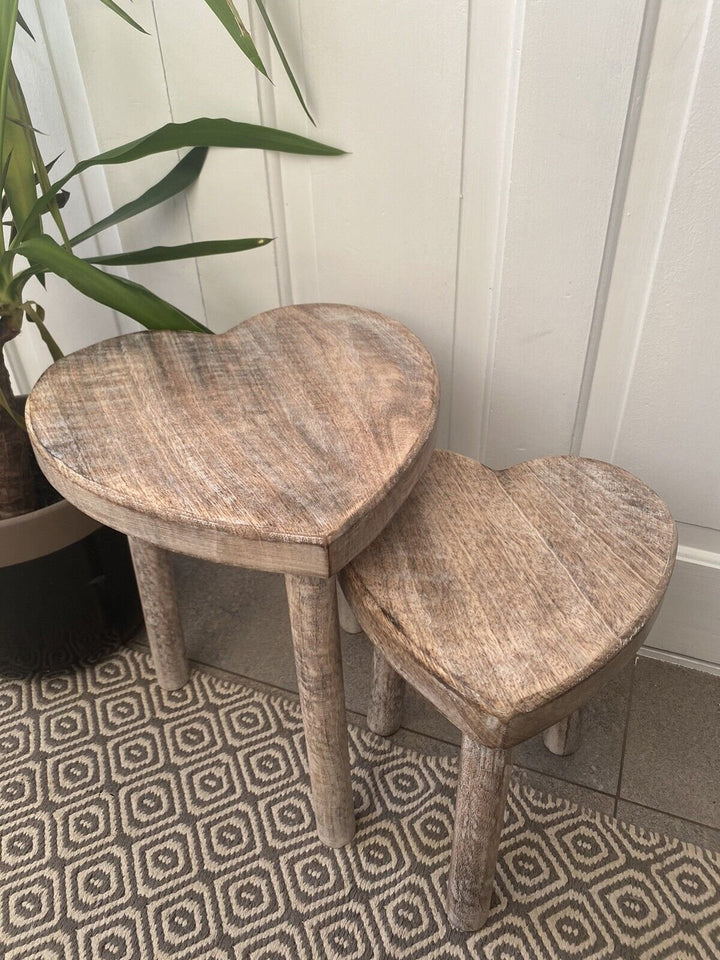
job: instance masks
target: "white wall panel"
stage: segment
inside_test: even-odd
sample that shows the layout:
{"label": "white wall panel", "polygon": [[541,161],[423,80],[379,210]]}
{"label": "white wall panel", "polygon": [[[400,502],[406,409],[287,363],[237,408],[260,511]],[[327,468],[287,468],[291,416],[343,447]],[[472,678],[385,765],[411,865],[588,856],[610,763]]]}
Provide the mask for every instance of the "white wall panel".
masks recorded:
{"label": "white wall panel", "polygon": [[[59,0],[36,0],[46,12],[58,72],[70,70],[64,117],[51,134],[87,152],[116,145],[169,121],[211,114],[279,126],[347,149],[344,158],[310,158],[231,151],[212,151],[199,183],[182,198],[99,240],[127,248],[232,236],[274,235],[270,248],[222,258],[134,270],[132,275],[219,330],[275,303],[326,300],[353,302],[386,311],[420,334],[437,359],[443,387],[440,441],[498,467],[532,456],[576,450],[631,468],[664,494],[681,523],[678,571],[649,642],[654,653],[720,665],[717,598],[720,594],[720,448],[712,428],[720,417],[717,265],[720,260],[720,124],[716,103],[720,80],[720,2],[713,0],[618,0],[559,2],[544,0],[265,0],[319,125],[306,121],[266,36],[253,3],[243,5],[274,77],[274,87],[257,76],[200,0],[136,0],[131,11],[153,35],[140,37],[98,2],[66,0],[77,54],[56,41]],[[107,170],[107,189],[99,172],[85,179],[83,202],[95,218],[137,194],[171,167],[174,155]],[[114,330],[112,314],[97,326],[98,308],[73,296],[67,344],[76,346]],[[40,72],[33,91],[52,113],[52,83]],[[25,378],[31,383],[36,361],[25,347]]]}
{"label": "white wall panel", "polygon": [[632,468],[637,467],[668,501],[678,521],[720,529],[720,444],[713,426],[720,424],[720,382],[717,375],[720,356],[720,286],[717,279],[720,262],[720,116],[717,93],[720,89],[720,6],[715,7],[709,26],[670,203],[646,307],[644,323],[616,441],[615,457]]}
{"label": "white wall panel", "polygon": [[[242,54],[206,5],[195,0],[154,0],[172,117],[177,123],[204,116],[221,117],[252,123],[260,123],[255,69]],[[200,179],[187,196],[193,239],[199,241],[220,238],[273,236],[263,152],[252,150],[212,149],[209,154]],[[224,330],[260,311],[277,305],[275,256],[272,247],[220,257],[203,258],[197,262],[208,323],[215,331]],[[257,76],[257,82],[271,87],[270,82]],[[247,6],[239,4],[247,23]],[[277,83],[284,83],[284,77],[278,73]],[[302,115],[298,104],[295,116]],[[194,55],[187,55],[191,45]]]}
{"label": "white wall panel", "polygon": [[[85,148],[94,153],[96,142],[65,10],[59,5],[38,4],[30,0],[23,0],[20,8],[35,37],[34,42],[21,31],[17,34],[13,60],[27,98],[35,126],[43,132],[38,141],[47,162],[62,153],[54,172],[60,174],[69,170]],[[27,299],[36,298],[46,309],[47,324],[63,351],[70,352],[96,339],[116,335],[120,330],[118,319],[112,311],[99,305],[90,305],[84,297],[63,281],[49,274],[46,291],[34,280],[24,289]],[[26,393],[50,362],[50,357],[34,326],[26,323],[19,337],[9,345],[8,354],[17,389]],[[62,213],[70,234],[78,232],[95,218],[108,212],[103,180],[90,176],[83,185],[76,181],[69,185],[72,197]],[[66,98],[71,102],[76,116],[83,124],[82,136],[67,119]],[[116,252],[117,234],[108,237],[102,252]],[[101,249],[97,241],[91,241],[86,248],[96,254]],[[52,37],[52,46],[47,43],[46,34]]]}
{"label": "white wall panel", "polygon": [[490,405],[482,458],[491,466],[503,466],[536,455],[568,452],[602,256],[643,12],[641,0],[608,0],[601,4],[535,1],[526,4],[512,159],[511,182],[504,239]]}
{"label": "white wall panel", "polygon": [[[172,120],[162,58],[156,31],[152,0],[135,0],[131,15],[150,32],[146,37],[123,22],[102,4],[76,0],[66,1],[99,146],[104,151],[136,138]],[[177,198],[120,225],[119,230],[124,249],[137,249],[158,244],[190,242],[191,235],[185,198]],[[201,321],[205,319],[200,287],[195,264],[178,261],[168,264],[129,268],[131,278],[150,287],[156,292]],[[133,199],[168,172],[179,159],[175,153],[146,158],[131,164],[105,167],[106,176],[114,208]],[[53,4],[58,0],[42,0]]]}
{"label": "white wall panel", "polygon": [[[351,154],[332,162],[313,161],[311,165],[318,278],[317,295],[321,300],[350,302],[379,309],[406,323],[420,335],[436,357],[444,392],[440,442],[447,442],[455,291],[466,52],[467,2],[439,0],[368,0],[362,3],[303,3],[301,9],[306,72],[312,79],[313,102],[321,122],[320,133]],[[293,197],[286,194],[285,201],[292,210]]]}

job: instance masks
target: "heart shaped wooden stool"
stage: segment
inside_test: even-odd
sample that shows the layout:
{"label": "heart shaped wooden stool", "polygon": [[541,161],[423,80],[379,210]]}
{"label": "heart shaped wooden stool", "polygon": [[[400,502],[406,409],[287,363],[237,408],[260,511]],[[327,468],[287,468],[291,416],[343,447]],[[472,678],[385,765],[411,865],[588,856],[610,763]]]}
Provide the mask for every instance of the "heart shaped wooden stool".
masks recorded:
{"label": "heart shaped wooden stool", "polygon": [[340,305],[307,305],[277,309],[254,317],[221,336],[176,332],[140,333],[102,342],[57,362],[38,382],[27,404],[26,419],[35,451],[45,475],[67,499],[96,519],[129,534],[158,681],[171,690],[187,680],[187,668],[167,549],[230,564],[285,573],[318,832],[324,841],[337,847],[352,838],[354,827],[339,642],[335,574],[382,530],[425,468],[432,449],[438,401],[438,381],[432,357],[405,327],[376,313]]}
{"label": "heart shaped wooden stool", "polygon": [[539,459],[497,472],[462,456],[437,451],[407,502],[372,545],[341,573],[341,585],[360,624],[376,647],[369,726],[386,736],[400,725],[404,677],[462,731],[462,751],[447,901],[450,922],[464,930],[479,929],[489,910],[513,745],[547,729],[545,744],[560,754],[576,746],[580,706],[635,655],[659,606],[674,566],[676,530],[666,505],[653,491],[622,469],[593,460],[565,457]]}

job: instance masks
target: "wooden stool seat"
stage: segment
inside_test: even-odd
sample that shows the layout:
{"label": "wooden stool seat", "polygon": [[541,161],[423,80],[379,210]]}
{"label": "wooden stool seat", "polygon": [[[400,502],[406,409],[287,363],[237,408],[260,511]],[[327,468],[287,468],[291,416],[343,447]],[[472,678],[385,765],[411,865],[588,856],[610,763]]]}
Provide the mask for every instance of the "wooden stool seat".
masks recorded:
{"label": "wooden stool seat", "polygon": [[133,334],[93,345],[54,364],[37,383],[25,409],[29,432],[41,468],[56,488],[79,509],[129,535],[158,682],[169,690],[184,685],[188,672],[168,550],[285,575],[316,819],[321,839],[335,847],[352,839],[354,824],[339,639],[335,573],[377,535],[409,493],[431,456],[438,405],[438,381],[433,359],[417,338],[398,323],[377,313],[345,305],[313,304],[280,308],[254,317],[221,336],[169,331]]}
{"label": "wooden stool seat", "polygon": [[408,493],[422,467],[437,415],[438,380],[432,359],[420,342],[403,326],[377,313],[333,304],[286,307],[259,314],[220,336],[168,331],[127,335],[94,345],[58,362],[40,379],[27,404],[28,427],[39,462],[54,486],[87,513],[128,533],[170,548],[224,562],[286,572],[330,576],[376,535]]}
{"label": "wooden stool seat", "polygon": [[[399,726],[403,677],[409,681],[463,731],[463,756],[448,909],[454,923],[469,930],[481,925],[487,912],[507,781],[510,747],[567,718],[632,657],[644,638],[671,576],[676,548],[676,528],[665,504],[653,491],[621,468],[572,456],[534,460],[497,472],[459,455],[439,450],[405,504],[376,540],[341,573],[342,588],[359,622],[378,650],[369,723],[377,732],[390,733]],[[478,843],[483,850],[485,868],[477,870]],[[574,735],[567,721],[559,739]],[[487,829],[478,831],[478,817]]]}

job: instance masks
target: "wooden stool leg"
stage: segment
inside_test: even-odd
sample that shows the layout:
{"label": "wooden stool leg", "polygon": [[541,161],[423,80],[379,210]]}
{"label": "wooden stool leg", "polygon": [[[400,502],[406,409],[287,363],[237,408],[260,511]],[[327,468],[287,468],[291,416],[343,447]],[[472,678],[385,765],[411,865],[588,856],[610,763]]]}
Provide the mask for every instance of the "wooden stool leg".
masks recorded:
{"label": "wooden stool leg", "polygon": [[447,896],[447,909],[450,923],[459,930],[470,931],[479,929],[484,923],[489,912],[499,843],[511,768],[511,755],[510,750],[487,748],[463,734],[452,851]]}
{"label": "wooden stool leg", "polygon": [[340,625],[343,631],[350,634],[356,634],[362,632],[362,628],[358,622],[338,583],[337,588],[337,595],[339,619]]}
{"label": "wooden stool leg", "polygon": [[382,736],[389,736],[395,733],[401,725],[405,687],[405,681],[394,669],[376,647],[373,657],[373,672],[370,698],[367,715],[368,726],[374,732]]}
{"label": "wooden stool leg", "polygon": [[543,736],[544,743],[547,749],[554,754],[564,756],[574,753],[578,748],[581,741],[582,711],[579,709],[544,731]]}
{"label": "wooden stool leg", "polygon": [[130,536],[129,542],[141,599],[150,648],[158,683],[163,689],[172,690],[180,688],[188,681],[189,673],[185,652],[182,629],[173,578],[170,554],[157,546]]}
{"label": "wooden stool leg", "polygon": [[309,764],[313,804],[319,838],[330,847],[344,846],[353,838],[355,828],[340,646],[335,577],[325,579],[291,575],[285,575],[293,638],[296,668]]}

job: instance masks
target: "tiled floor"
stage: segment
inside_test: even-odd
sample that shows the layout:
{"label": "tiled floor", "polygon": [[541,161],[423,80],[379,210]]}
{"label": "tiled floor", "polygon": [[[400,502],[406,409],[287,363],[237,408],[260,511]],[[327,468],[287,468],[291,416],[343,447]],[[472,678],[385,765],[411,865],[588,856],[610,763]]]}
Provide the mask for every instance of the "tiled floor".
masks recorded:
{"label": "tiled floor", "polygon": [[[573,757],[561,758],[548,753],[539,737],[517,748],[513,758],[528,782],[545,791],[618,816],[627,821],[720,851],[720,678],[640,656],[634,669],[629,668],[586,710],[581,747]],[[215,565],[187,558],[176,558],[176,573],[189,656],[197,663],[272,687],[297,692],[283,577]],[[404,726],[395,739],[424,752],[457,751],[459,732],[418,695],[411,692],[406,701]],[[343,636],[343,657],[347,706],[353,721],[363,724],[370,682],[371,648],[364,635]]]}

